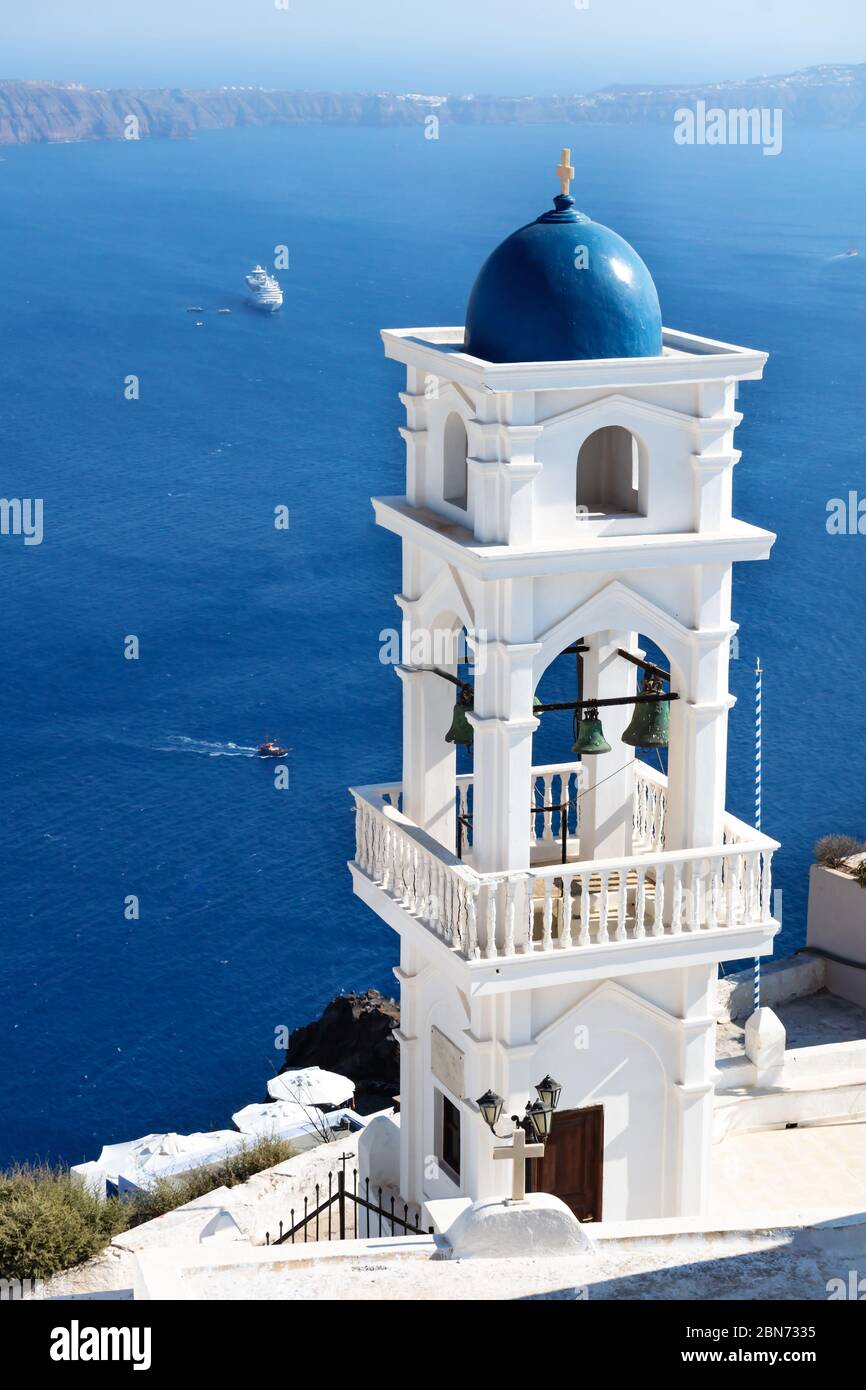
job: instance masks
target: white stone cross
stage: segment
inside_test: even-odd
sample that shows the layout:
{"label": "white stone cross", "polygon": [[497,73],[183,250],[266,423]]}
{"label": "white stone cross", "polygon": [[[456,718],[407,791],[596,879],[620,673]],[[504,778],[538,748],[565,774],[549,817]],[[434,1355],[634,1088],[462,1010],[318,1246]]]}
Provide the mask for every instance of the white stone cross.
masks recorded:
{"label": "white stone cross", "polygon": [[524,1201],[526,1196],[525,1177],[525,1159],[530,1158],[543,1157],[545,1150],[544,1144],[538,1143],[527,1144],[524,1129],[517,1127],[512,1137],[512,1141],[510,1145],[494,1149],[493,1160],[504,1160],[511,1159],[513,1164],[511,1201]]}
{"label": "white stone cross", "polygon": [[555,171],[559,177],[561,182],[561,193],[568,196],[570,189],[570,182],[574,178],[575,170],[571,163],[571,152],[570,148],[563,148],[562,153],[562,161]]}

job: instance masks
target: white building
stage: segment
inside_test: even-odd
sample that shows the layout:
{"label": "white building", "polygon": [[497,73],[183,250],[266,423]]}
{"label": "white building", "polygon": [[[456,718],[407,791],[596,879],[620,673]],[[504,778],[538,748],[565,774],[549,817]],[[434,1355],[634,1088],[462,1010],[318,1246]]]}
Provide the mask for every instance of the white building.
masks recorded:
{"label": "white building", "polygon": [[[478,276],[464,327],[385,330],[385,354],[406,365],[406,495],[373,500],[377,522],[402,539],[403,785],[356,788],[357,848],[351,868],[355,892],[400,936],[401,1054],[400,1191],[409,1203],[461,1196],[476,1200],[508,1191],[508,1166],[492,1162],[494,1141],[474,1101],[491,1087],[520,1115],[545,1072],[562,1082],[562,1097],[537,1185],[564,1198],[582,1220],[701,1215],[708,1195],[714,1081],[715,989],[718,965],[772,951],[770,864],[776,843],[728,814],[725,803],[732,564],[766,558],[775,537],[731,514],[737,382],[761,377],[766,354],[662,328],[657,296],[646,266],[621,237],[577,213],[567,193],[567,169],[555,209],[502,243]],[[583,646],[583,699],[635,697],[640,671],[619,652],[644,657],[643,638],[664,652],[671,689],[668,775],[619,740],[635,710],[629,703],[600,708],[610,752],[585,757],[543,767],[533,762],[534,694],[545,669],[567,649]],[[447,741],[455,688],[426,666],[456,672],[454,638],[464,630],[475,655],[474,691],[472,772],[458,776],[454,744]],[[554,807],[568,800],[564,863],[560,813],[530,816],[530,805]]]}

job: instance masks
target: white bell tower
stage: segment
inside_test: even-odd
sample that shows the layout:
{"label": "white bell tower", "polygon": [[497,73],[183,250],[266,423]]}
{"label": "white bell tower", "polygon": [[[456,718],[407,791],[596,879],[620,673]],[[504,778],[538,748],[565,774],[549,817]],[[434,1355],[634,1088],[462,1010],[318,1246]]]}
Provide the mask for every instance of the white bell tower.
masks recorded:
{"label": "white bell tower", "polygon": [[[406,365],[406,495],[373,500],[377,522],[402,539],[403,783],[352,789],[358,814],[353,889],[400,936],[401,1054],[400,1189],[406,1202],[499,1196],[509,1185],[475,1101],[490,1088],[520,1115],[545,1073],[562,1083],[562,1095],[535,1185],[561,1196],[582,1220],[701,1216],[709,1192],[715,1049],[715,982],[719,963],[769,954],[778,926],[771,916],[771,840],[727,813],[725,802],[732,565],[768,556],[774,537],[731,514],[737,382],[761,377],[766,354],[662,328],[650,274],[627,242],[573,210],[566,157],[555,210],[508,238],[481,270],[464,327],[383,331],[386,355]],[[581,646],[583,699],[597,699],[610,752],[576,758],[568,716],[542,713],[563,729],[562,762],[539,767],[533,758],[535,689],[551,661]],[[668,771],[620,739],[635,710],[629,702],[641,687],[642,637],[663,651],[671,691]],[[458,675],[474,687],[472,770],[458,774],[454,744],[445,741],[457,691],[440,673],[457,673],[455,638],[465,630],[475,661]]]}

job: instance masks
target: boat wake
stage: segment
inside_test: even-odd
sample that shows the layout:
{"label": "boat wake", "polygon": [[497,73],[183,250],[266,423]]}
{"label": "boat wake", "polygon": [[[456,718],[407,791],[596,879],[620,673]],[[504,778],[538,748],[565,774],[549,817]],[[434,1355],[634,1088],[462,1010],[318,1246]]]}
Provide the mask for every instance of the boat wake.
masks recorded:
{"label": "boat wake", "polygon": [[257,748],[229,742],[220,742],[197,739],[184,736],[168,736],[163,745],[159,746],[157,751],[174,752],[188,752],[210,757],[254,757],[257,753]]}

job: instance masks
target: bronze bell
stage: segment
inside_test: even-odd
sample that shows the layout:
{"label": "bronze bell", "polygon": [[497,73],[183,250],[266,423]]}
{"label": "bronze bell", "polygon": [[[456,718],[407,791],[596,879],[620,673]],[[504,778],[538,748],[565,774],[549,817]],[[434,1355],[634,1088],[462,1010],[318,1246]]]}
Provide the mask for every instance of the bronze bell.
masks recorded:
{"label": "bronze bell", "polygon": [[474,705],[473,694],[471,690],[461,688],[457,701],[454,706],[451,726],[445,737],[447,742],[469,747],[474,743],[474,731],[466,716],[467,712],[473,710]]}
{"label": "bronze bell", "polygon": [[[667,748],[669,743],[669,704],[666,700],[636,704],[632,718],[622,737],[622,743],[638,748]],[[661,693],[662,683],[659,677],[649,674],[643,680],[641,693],[648,694]]]}
{"label": "bronze bell", "polygon": [[610,745],[605,738],[601,721],[598,715],[598,708],[594,706],[588,706],[583,714],[572,751],[581,755],[595,755],[611,751]]}

